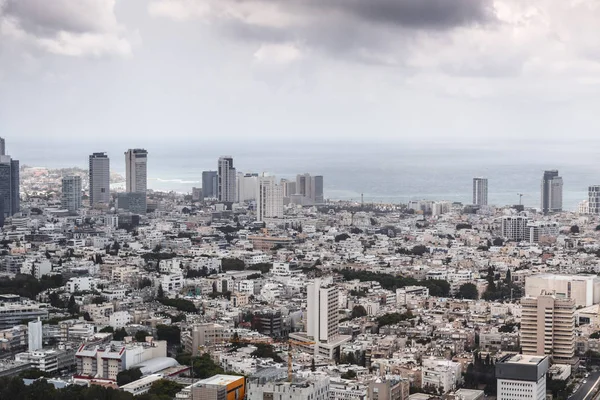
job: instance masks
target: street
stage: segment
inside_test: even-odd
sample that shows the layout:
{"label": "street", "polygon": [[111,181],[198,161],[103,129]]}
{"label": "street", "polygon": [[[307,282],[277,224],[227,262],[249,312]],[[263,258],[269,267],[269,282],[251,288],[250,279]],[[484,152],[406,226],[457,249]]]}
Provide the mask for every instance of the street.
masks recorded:
{"label": "street", "polygon": [[588,378],[585,378],[587,382],[579,387],[579,388],[573,395],[569,396],[569,400],[591,400],[594,396],[596,390],[600,384],[600,372],[592,372]]}

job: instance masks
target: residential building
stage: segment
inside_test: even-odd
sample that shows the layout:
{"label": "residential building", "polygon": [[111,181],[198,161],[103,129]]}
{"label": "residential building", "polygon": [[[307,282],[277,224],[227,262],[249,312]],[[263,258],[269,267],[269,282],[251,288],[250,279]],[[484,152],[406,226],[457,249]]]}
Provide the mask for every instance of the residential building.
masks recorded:
{"label": "residential building", "polygon": [[516,241],[522,241],[528,238],[527,231],[528,218],[523,215],[513,215],[511,216],[506,216],[502,217],[501,224],[501,233],[503,237],[509,240]]}
{"label": "residential building", "polygon": [[528,222],[527,225],[528,235],[528,239],[530,243],[537,243],[546,241],[554,239],[558,236],[559,232],[559,225],[557,222],[549,221],[536,221],[532,222]]}
{"label": "residential building", "polygon": [[258,193],[258,174],[254,173],[245,173],[239,172],[236,176],[236,202],[244,202],[253,201],[257,199]]}
{"label": "residential building", "polygon": [[526,297],[521,300],[522,309],[521,326],[521,344],[524,355],[551,356],[553,363],[560,363],[573,364],[577,361],[575,357],[575,339],[574,334],[576,301],[572,298],[560,298],[556,296],[543,294],[536,297]]}
{"label": "residential building", "polygon": [[233,164],[233,158],[230,156],[221,156],[218,161],[218,188],[217,197],[219,202],[226,203],[234,203],[236,200],[236,170]]}
{"label": "residential building", "polygon": [[379,378],[373,381],[369,382],[367,399],[378,400],[407,400],[410,394],[410,383],[409,379],[398,376],[388,376],[383,379]]}
{"label": "residential building", "polygon": [[67,210],[71,213],[76,213],[82,206],[82,191],[81,176],[70,176],[62,177],[62,207]]}
{"label": "residential building", "polygon": [[539,274],[526,277],[525,282],[525,296],[530,297],[534,297],[542,295],[554,295],[558,298],[574,299],[576,307],[588,307],[600,303],[600,278],[596,275],[588,275],[582,274],[574,275],[552,274]]}
{"label": "residential building", "polygon": [[15,361],[28,362],[32,367],[48,373],[54,373],[61,370],[72,368],[75,364],[75,351],[71,349],[47,349],[32,351],[15,355]]}
{"label": "residential building", "polygon": [[279,400],[304,400],[308,399],[315,400],[328,400],[329,396],[329,377],[318,375],[313,375],[305,378],[297,376],[293,382],[288,382],[285,369],[273,368],[267,368],[257,372],[248,378],[247,389],[247,400],[262,400],[266,399]]}
{"label": "residential building", "polygon": [[0,155],[0,225],[4,225],[4,219],[13,215],[20,211],[20,191],[19,168],[19,160],[13,160],[10,156],[4,155]]}
{"label": "residential building", "polygon": [[202,188],[193,187],[192,190],[192,201],[202,201],[203,199],[203,193]]}
{"label": "residential building", "polygon": [[42,320],[48,320],[48,311],[45,304],[41,304],[29,301],[23,301],[25,302],[11,303],[6,303],[0,306],[0,329],[6,329],[18,325],[25,320],[32,320],[40,318]]}
{"label": "residential building", "polygon": [[548,170],[544,172],[541,184],[541,209],[544,214],[563,211],[562,210],[563,179],[559,175],[558,170]]}
{"label": "residential building", "polygon": [[441,390],[445,393],[456,389],[456,386],[460,381],[462,377],[462,371],[461,364],[453,361],[442,359],[429,358],[423,360],[422,367],[422,386],[430,386]]}
{"label": "residential building", "polygon": [[600,214],[600,185],[593,185],[588,188],[588,213],[593,214]]}
{"label": "residential building", "polygon": [[246,384],[244,376],[221,375],[215,375],[209,378],[201,380],[191,385],[191,399],[214,400],[241,400],[245,399],[246,391]]}
{"label": "residential building", "polygon": [[147,211],[147,197],[145,193],[137,192],[129,192],[125,193],[117,193],[117,208],[126,211],[128,211],[134,214],[145,214]]}
{"label": "residential building", "polygon": [[89,156],[89,196],[90,206],[93,207],[101,204],[108,205],[110,201],[110,161],[106,153],[94,153]]}
{"label": "residential building", "polygon": [[190,353],[194,356],[201,354],[203,348],[223,344],[225,340],[224,335],[224,327],[221,325],[212,323],[193,324],[191,331],[186,331],[182,332],[182,343],[186,351]]}
{"label": "residential building", "polygon": [[147,158],[148,154],[145,149],[129,149],[125,154],[126,176],[126,193],[136,193],[142,195],[141,199],[144,204],[139,206],[139,209],[144,211],[140,213],[145,213],[147,206],[146,202],[147,186]]}
{"label": "residential building", "polygon": [[203,198],[217,198],[218,190],[218,171],[202,171],[202,194]]}
{"label": "residential building", "polygon": [[514,354],[510,354],[503,357],[496,362],[497,396],[497,400],[542,400],[546,399],[546,376],[549,366],[549,359],[545,356],[537,356]]}
{"label": "residential building", "polygon": [[284,214],[283,209],[283,194],[281,186],[277,184],[274,176],[265,176],[263,173],[263,176],[259,177],[257,181],[257,221],[261,222],[269,218],[283,218]]}
{"label": "residential building", "polygon": [[488,182],[487,178],[473,178],[473,205],[488,205]]}

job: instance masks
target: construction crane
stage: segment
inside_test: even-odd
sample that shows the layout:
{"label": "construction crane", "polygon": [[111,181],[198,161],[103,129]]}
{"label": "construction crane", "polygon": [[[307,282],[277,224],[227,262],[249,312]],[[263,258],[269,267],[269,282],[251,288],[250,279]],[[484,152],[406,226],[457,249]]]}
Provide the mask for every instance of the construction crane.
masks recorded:
{"label": "construction crane", "polygon": [[298,341],[291,339],[289,340],[288,341],[288,382],[292,382],[293,374],[293,346],[300,345],[300,346],[305,345],[315,345],[316,343],[311,341],[309,342],[302,341]]}

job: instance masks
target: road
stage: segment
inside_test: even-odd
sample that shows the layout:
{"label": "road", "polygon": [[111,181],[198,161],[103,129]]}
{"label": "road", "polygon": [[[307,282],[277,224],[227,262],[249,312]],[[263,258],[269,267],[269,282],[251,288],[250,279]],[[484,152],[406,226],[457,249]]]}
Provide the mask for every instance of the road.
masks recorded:
{"label": "road", "polygon": [[600,372],[592,372],[589,377],[585,379],[587,382],[579,387],[577,391],[573,395],[569,397],[569,400],[592,400],[597,390],[600,385]]}

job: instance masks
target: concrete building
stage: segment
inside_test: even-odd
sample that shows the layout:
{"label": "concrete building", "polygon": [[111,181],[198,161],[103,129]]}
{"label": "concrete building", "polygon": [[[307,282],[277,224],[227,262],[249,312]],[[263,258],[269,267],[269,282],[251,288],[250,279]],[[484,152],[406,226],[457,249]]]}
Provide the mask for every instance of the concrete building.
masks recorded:
{"label": "concrete building", "polygon": [[191,331],[186,331],[182,332],[182,343],[186,351],[192,354],[192,356],[197,356],[203,353],[204,348],[225,343],[224,333],[225,329],[222,325],[213,323],[193,324]]}
{"label": "concrete building", "polygon": [[167,348],[166,341],[155,341],[143,343],[134,343],[112,342],[100,345],[96,344],[85,345],[81,345],[75,354],[77,367],[77,374],[79,378],[101,378],[116,381],[117,374],[122,371],[129,369],[145,361],[160,357],[166,357],[167,353]]}
{"label": "concrete building", "polygon": [[318,375],[313,375],[307,378],[295,377],[294,382],[288,382],[285,369],[272,368],[268,368],[257,372],[248,378],[247,389],[247,400],[262,400],[266,399],[279,400],[328,400],[329,396],[329,377]]}
{"label": "concrete building", "polygon": [[14,303],[4,303],[4,305],[0,306],[0,329],[6,329],[20,324],[24,320],[31,320],[40,318],[42,320],[48,320],[48,311],[45,304],[40,304],[28,301],[24,302]]}
{"label": "concrete building", "polygon": [[89,156],[89,199],[91,207],[102,204],[108,205],[110,201],[110,161],[106,153],[94,153]]}
{"label": "concrete building", "polygon": [[140,213],[145,213],[147,206],[146,202],[147,186],[147,158],[148,154],[145,149],[129,149],[125,154],[126,178],[126,193],[136,193],[142,195],[141,199],[144,204],[139,206],[139,209],[144,211]]}
{"label": "concrete building", "polygon": [[218,188],[218,175],[217,171],[202,171],[202,192],[203,198],[217,198]]}
{"label": "concrete building", "polygon": [[377,378],[376,380],[369,382],[367,393],[367,399],[388,400],[407,400],[410,394],[410,383],[409,379],[398,376],[394,376],[392,377],[386,377],[386,379]]}
{"label": "concrete building", "polygon": [[192,190],[192,201],[202,201],[203,199],[203,193],[202,188],[193,187]]}
{"label": "concrete building", "polygon": [[138,396],[143,394],[148,393],[154,382],[164,379],[163,374],[153,374],[141,378],[128,384],[119,387],[120,390],[130,393],[134,396]]}
{"label": "concrete building", "polygon": [[497,385],[497,400],[544,400],[546,397],[546,376],[549,366],[549,361],[547,356],[537,356],[509,354],[498,360],[495,367],[496,371]]}
{"label": "concrete building", "polygon": [[82,188],[81,177],[77,176],[67,176],[62,178],[62,208],[66,209],[72,214],[76,213],[82,206]]}
{"label": "concrete building", "polygon": [[593,214],[600,214],[600,185],[593,185],[588,188],[588,213]]}
{"label": "concrete building", "polygon": [[283,194],[282,187],[276,183],[274,176],[267,176],[263,175],[257,179],[257,221],[261,222],[269,218],[283,218],[284,214],[283,207]]}
{"label": "concrete building", "polygon": [[541,211],[545,214],[562,211],[562,204],[563,182],[562,178],[558,174],[558,170],[549,170],[544,172],[543,178],[541,184]]}
{"label": "concrete building", "polygon": [[145,193],[137,192],[129,192],[125,193],[117,193],[117,208],[126,211],[128,211],[134,214],[145,214],[147,211],[147,197]]}
{"label": "concrete building", "polygon": [[487,178],[473,178],[473,205],[488,205],[488,182]]}
{"label": "concrete building", "polygon": [[554,295],[558,298],[563,298],[574,299],[576,307],[588,307],[600,303],[600,278],[596,275],[569,275],[547,274],[539,274],[526,277],[525,282],[525,296],[530,297],[534,297],[547,294]]}
{"label": "concrete building", "polygon": [[0,155],[0,225],[4,225],[4,219],[11,216],[20,211],[20,196],[19,161],[13,160],[10,156],[4,155]]}
{"label": "concrete building", "polygon": [[218,161],[218,166],[217,170],[218,174],[218,188],[217,197],[219,202],[226,203],[234,203],[236,200],[236,170],[233,164],[233,158],[230,156],[221,156]]}
{"label": "concrete building", "polygon": [[557,222],[549,221],[537,221],[533,222],[527,222],[528,239],[530,243],[536,243],[543,242],[554,239],[558,236],[559,232],[559,225]]}
{"label": "concrete building", "polygon": [[38,319],[37,321],[32,321],[28,323],[28,351],[31,352],[36,351],[42,349],[43,345],[42,339],[43,339],[42,325],[42,321]]}
{"label": "concrete building", "polygon": [[236,176],[236,202],[247,202],[256,200],[258,195],[258,174],[254,173],[246,173],[246,174],[239,172]]}
{"label": "concrete building", "polygon": [[323,183],[323,176],[319,175],[315,176],[314,177],[307,173],[297,175],[295,187],[296,191],[295,194],[301,197],[300,204],[312,205],[317,204],[321,204],[324,202]]}
{"label": "concrete building", "polygon": [[246,391],[246,386],[245,377],[241,376],[223,375],[215,375],[209,378],[201,380],[193,384],[190,389],[191,393],[191,399],[208,400],[241,400],[245,399]]}
{"label": "concrete building", "polygon": [[502,217],[501,224],[501,233],[503,237],[509,240],[516,241],[522,241],[528,238],[527,230],[528,218],[522,215],[515,215],[513,216],[506,216]]}
{"label": "concrete building", "polygon": [[455,389],[462,377],[462,369],[461,364],[453,361],[442,359],[429,358],[422,361],[422,386],[430,386],[441,390],[445,393]]}
{"label": "concrete building", "polygon": [[574,334],[576,301],[571,298],[560,298],[549,295],[541,295],[537,297],[526,297],[521,300],[522,309],[521,326],[521,344],[524,355],[550,356],[555,363],[573,364],[577,361],[575,357],[575,339]]}
{"label": "concrete building", "polygon": [[17,361],[29,363],[32,367],[44,372],[51,373],[70,368],[75,365],[75,352],[71,349],[48,349],[44,350],[40,349],[40,350],[30,352],[15,354],[15,360]]}

